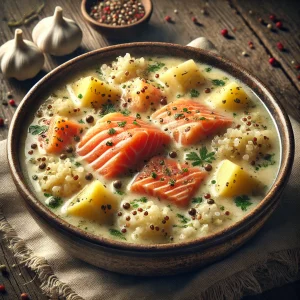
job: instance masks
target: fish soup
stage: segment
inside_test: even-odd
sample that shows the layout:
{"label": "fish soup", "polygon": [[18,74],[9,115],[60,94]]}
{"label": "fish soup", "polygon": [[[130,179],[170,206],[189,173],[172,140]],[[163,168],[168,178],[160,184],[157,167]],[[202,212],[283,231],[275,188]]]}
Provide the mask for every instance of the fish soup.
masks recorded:
{"label": "fish soup", "polygon": [[95,69],[86,70],[79,76],[68,80],[65,85],[58,86],[39,108],[29,126],[24,148],[24,159],[28,177],[38,198],[57,215],[71,224],[83,230],[96,235],[129,243],[148,244],[178,243],[210,235],[236,223],[257,206],[271,186],[276,177],[280,160],[280,148],[277,130],[269,113],[254,92],[237,79],[217,68],[194,61],[168,57],[135,57],[128,54]]}

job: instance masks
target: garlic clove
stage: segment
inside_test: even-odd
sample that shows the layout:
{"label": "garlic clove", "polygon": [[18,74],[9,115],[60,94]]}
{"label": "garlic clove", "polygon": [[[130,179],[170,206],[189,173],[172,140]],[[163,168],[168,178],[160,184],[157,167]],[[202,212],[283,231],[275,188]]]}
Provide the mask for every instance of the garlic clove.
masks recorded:
{"label": "garlic clove", "polygon": [[36,45],[32,42],[27,40],[23,40],[23,33],[21,29],[16,29],[14,39],[7,42],[0,47],[0,65],[2,72],[6,77],[11,78],[15,78],[19,80],[25,80],[33,77],[37,75],[39,71],[43,68],[44,62],[44,55]]}
{"label": "garlic clove", "polygon": [[57,56],[62,56],[70,53],[74,51],[80,45],[82,38],[82,32],[78,25],[72,20],[67,18],[63,17],[63,11],[61,7],[57,6],[55,9],[54,15],[43,19],[37,24],[33,30],[32,35],[33,40],[38,47],[44,52]]}

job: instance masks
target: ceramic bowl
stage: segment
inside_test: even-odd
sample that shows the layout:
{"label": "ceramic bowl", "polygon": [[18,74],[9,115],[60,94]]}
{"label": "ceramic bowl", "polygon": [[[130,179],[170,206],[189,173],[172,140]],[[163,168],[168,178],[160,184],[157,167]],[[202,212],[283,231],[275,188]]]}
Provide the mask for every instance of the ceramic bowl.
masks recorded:
{"label": "ceramic bowl", "polygon": [[[87,53],[69,61],[53,70],[38,82],[23,99],[14,116],[10,129],[8,139],[8,159],[14,181],[31,214],[44,231],[55,240],[72,255],[99,267],[116,272],[129,274],[151,276],[175,274],[195,269],[222,258],[239,247],[252,237],[263,225],[276,207],[290,175],[294,156],[294,140],[290,122],[283,108],[264,84],[246,70],[232,62],[213,53],[190,47],[164,43],[133,43],[109,47]],[[263,102],[274,119],[280,139],[281,147],[281,160],[278,174],[272,187],[258,206],[240,221],[225,229],[209,236],[178,244],[163,244],[143,245],[123,243],[91,234],[69,224],[55,215],[35,197],[32,187],[26,177],[26,172],[22,162],[22,142],[24,138],[27,123],[31,121],[29,112],[34,112],[50,92],[58,83],[63,82],[68,75],[80,72],[85,69],[114,59],[129,52],[134,56],[156,55],[163,56],[172,56],[187,59],[193,59],[219,68],[239,79],[253,90]]]}
{"label": "ceramic bowl", "polygon": [[141,0],[141,2],[144,6],[145,10],[145,16],[133,24],[118,26],[114,26],[102,23],[99,22],[90,16],[88,12],[91,10],[91,6],[95,5],[96,0],[82,0],[81,7],[81,11],[84,18],[94,29],[98,31],[109,39],[120,39],[124,40],[136,35],[144,29],[144,27],[150,19],[152,12],[153,8],[151,0]]}

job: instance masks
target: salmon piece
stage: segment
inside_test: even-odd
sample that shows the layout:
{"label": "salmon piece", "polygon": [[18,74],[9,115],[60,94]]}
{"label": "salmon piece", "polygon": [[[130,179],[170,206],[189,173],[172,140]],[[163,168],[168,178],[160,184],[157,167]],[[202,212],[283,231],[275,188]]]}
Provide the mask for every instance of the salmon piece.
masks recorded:
{"label": "salmon piece", "polygon": [[164,151],[164,149],[171,141],[170,137],[159,129],[141,120],[128,116],[124,116],[119,113],[112,113],[107,115],[100,120],[91,128],[87,132],[78,145],[77,149],[77,153],[86,161],[100,174],[107,178],[113,178],[134,169],[140,162],[148,159]]}
{"label": "salmon piece", "polygon": [[162,129],[167,129],[176,142],[186,146],[195,144],[202,140],[203,140],[210,136],[219,132],[232,124],[232,119],[226,117],[212,110],[206,106],[192,100],[176,100],[153,113],[151,117],[162,125]]}
{"label": "salmon piece", "polygon": [[156,156],[147,163],[140,173],[139,172],[130,187],[130,190],[137,193],[156,197],[161,200],[165,200],[182,207],[188,205],[192,197],[197,190],[207,174],[206,172],[197,167],[190,167],[184,164],[180,164],[175,160],[170,159],[160,156]]}
{"label": "salmon piece", "polygon": [[147,83],[140,79],[136,79],[132,84],[133,88],[132,88],[126,93],[122,103],[126,103],[127,107],[130,111],[137,112],[145,112],[151,107],[156,107],[159,105],[160,101],[163,97],[161,90],[152,85]]}
{"label": "salmon piece", "polygon": [[47,153],[59,153],[63,151],[67,146],[73,143],[75,136],[79,136],[82,128],[80,124],[73,122],[59,116],[56,116],[51,119],[48,131],[45,133],[46,137],[43,141],[43,146]]}

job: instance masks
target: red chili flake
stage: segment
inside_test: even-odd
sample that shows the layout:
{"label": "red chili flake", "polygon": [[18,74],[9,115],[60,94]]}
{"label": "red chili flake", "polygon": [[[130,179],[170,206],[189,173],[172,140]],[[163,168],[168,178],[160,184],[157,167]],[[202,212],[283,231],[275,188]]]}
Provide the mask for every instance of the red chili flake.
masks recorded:
{"label": "red chili flake", "polygon": [[273,67],[276,63],[276,59],[272,57],[269,59],[269,62]]}
{"label": "red chili flake", "polygon": [[227,29],[223,29],[222,31],[221,29],[221,35],[225,37],[229,36],[228,35],[228,30]]}
{"label": "red chili flake", "polygon": [[0,292],[2,292],[2,293],[6,291],[4,290],[6,290],[4,285],[1,284],[0,287]]}
{"label": "red chili flake", "polygon": [[10,99],[8,102],[11,106],[15,106],[16,104],[14,99]]}
{"label": "red chili flake", "polygon": [[169,16],[165,16],[165,21],[170,22],[171,22],[171,17]]}
{"label": "red chili flake", "polygon": [[276,21],[276,16],[273,14],[269,16],[269,19],[274,22]]}
{"label": "red chili flake", "polygon": [[275,24],[278,29],[280,29],[284,26],[283,25],[281,21],[277,22],[275,23],[277,24]]}
{"label": "red chili flake", "polygon": [[280,42],[277,43],[277,48],[281,51],[283,51],[284,47],[282,43]]}
{"label": "red chili flake", "polygon": [[192,17],[192,21],[195,23],[199,23],[198,22],[196,17]]}
{"label": "red chili flake", "polygon": [[2,118],[0,118],[0,127],[4,126],[4,119]]}

